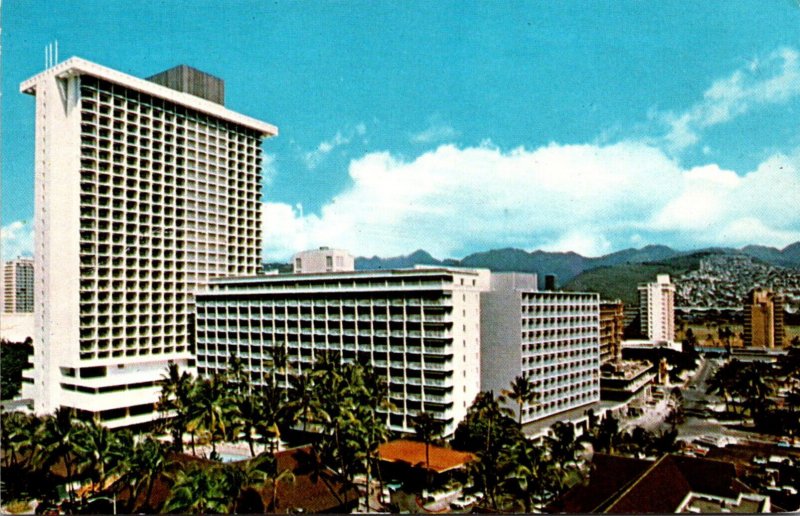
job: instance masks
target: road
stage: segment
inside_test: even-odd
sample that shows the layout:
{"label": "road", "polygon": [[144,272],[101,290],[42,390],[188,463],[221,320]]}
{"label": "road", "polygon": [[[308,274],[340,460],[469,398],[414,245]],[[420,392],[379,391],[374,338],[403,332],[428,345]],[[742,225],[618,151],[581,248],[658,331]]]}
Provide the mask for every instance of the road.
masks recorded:
{"label": "road", "polygon": [[734,437],[741,441],[746,440],[768,443],[774,443],[774,439],[770,439],[762,434],[734,429],[721,424],[710,409],[724,407],[724,399],[719,396],[705,393],[708,387],[707,382],[719,368],[722,362],[718,359],[704,359],[697,372],[687,380],[683,387],[682,392],[684,399],[683,407],[687,417],[685,422],[678,427],[679,432],[678,439],[690,441],[703,436],[725,436]]}

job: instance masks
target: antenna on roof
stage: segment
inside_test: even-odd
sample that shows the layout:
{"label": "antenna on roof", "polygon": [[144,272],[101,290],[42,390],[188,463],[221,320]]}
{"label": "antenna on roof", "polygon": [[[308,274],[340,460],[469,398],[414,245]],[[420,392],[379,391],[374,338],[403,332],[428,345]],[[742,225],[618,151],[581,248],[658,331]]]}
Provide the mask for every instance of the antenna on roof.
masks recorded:
{"label": "antenna on roof", "polygon": [[58,41],[54,39],[54,43],[50,43],[45,46],[44,50],[45,66],[45,70],[53,66],[58,63]]}

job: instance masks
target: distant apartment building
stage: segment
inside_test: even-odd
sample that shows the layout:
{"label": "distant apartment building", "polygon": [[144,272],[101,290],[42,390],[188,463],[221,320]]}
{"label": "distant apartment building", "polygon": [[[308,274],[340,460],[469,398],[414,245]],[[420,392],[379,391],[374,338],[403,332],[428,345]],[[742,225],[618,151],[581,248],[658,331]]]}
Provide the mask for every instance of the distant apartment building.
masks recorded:
{"label": "distant apartment building", "polygon": [[8,314],[21,313],[32,313],[34,310],[34,263],[33,259],[27,258],[20,258],[7,261],[3,264],[3,312]]}
{"label": "distant apartment building", "polygon": [[670,282],[669,274],[658,274],[655,282],[638,285],[639,299],[639,309],[641,321],[641,331],[643,336],[654,343],[670,343],[674,341],[674,307],[675,285]]}
{"label": "distant apartment building", "polygon": [[261,140],[278,133],[276,127],[224,108],[222,80],[183,65],[145,80],[73,57],[21,83],[20,91],[35,96],[35,340],[34,370],[27,372],[26,396],[33,397],[35,412],[50,412],[61,406],[74,408],[83,416],[96,416],[110,428],[152,421],[162,373],[170,361],[187,368],[192,361],[190,334],[195,289],[215,276],[257,274],[261,264]]}
{"label": "distant apartment building", "polygon": [[262,384],[273,373],[272,350],[279,346],[287,355],[289,366],[285,374],[300,373],[311,366],[320,354],[335,352],[345,361],[367,364],[387,379],[389,399],[395,407],[386,415],[389,429],[401,432],[413,432],[413,418],[421,411],[429,412],[444,425],[444,435],[452,434],[480,389],[480,294],[489,287],[489,271],[439,268],[419,268],[405,270],[292,274],[218,279],[211,281],[208,289],[196,296],[196,341],[197,373],[207,375],[224,371],[233,353],[241,358],[254,386]]}
{"label": "distant apartment building", "polygon": [[623,339],[624,329],[624,306],[621,300],[608,301],[602,300],[599,305],[600,345],[600,361],[602,365],[609,362],[619,362],[621,359],[621,344]]}
{"label": "distant apartment building", "polygon": [[320,247],[319,249],[300,252],[295,254],[292,259],[293,271],[296,274],[306,273],[345,272],[355,271],[355,261],[353,256],[347,251],[338,249],[331,249],[327,247]]}
{"label": "distant apartment building", "polygon": [[744,345],[750,347],[781,348],[784,342],[784,306],[783,296],[769,289],[757,288],[750,291],[743,300],[744,310]]}
{"label": "distant apartment building", "polygon": [[[483,292],[481,302],[481,389],[497,393],[508,388],[515,377],[522,376],[532,382],[538,397],[535,403],[523,406],[522,422],[528,423],[597,402],[600,398],[599,372],[600,362],[599,337],[599,295],[594,293],[538,291],[536,274],[492,273],[490,291]],[[514,411],[519,410],[515,404],[510,404]]]}

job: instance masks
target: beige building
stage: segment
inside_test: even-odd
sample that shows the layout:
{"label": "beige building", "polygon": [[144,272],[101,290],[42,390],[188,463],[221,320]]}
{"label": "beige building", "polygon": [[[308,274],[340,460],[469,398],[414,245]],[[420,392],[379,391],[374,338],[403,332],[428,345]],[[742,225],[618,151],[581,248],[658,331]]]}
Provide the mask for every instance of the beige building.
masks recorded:
{"label": "beige building", "polygon": [[638,285],[639,297],[639,305],[641,321],[641,331],[643,336],[655,344],[670,344],[674,342],[674,307],[675,285],[670,282],[669,274],[658,274],[655,282]]}
{"label": "beige building", "polygon": [[744,299],[744,345],[750,347],[783,348],[785,334],[784,331],[783,296],[768,289],[757,288],[750,291]]}
{"label": "beige building", "polygon": [[3,265],[2,300],[3,304],[2,308],[2,312],[7,314],[30,313],[34,312],[34,263],[33,259],[27,258],[19,258],[7,261]]}
{"label": "beige building", "polygon": [[68,59],[21,83],[20,91],[35,96],[35,336],[34,369],[26,372],[25,396],[33,397],[35,412],[45,413],[66,405],[85,415],[96,415],[111,428],[152,421],[159,380],[169,362],[191,367],[190,332],[195,290],[215,276],[256,274],[260,268],[261,240],[261,140],[278,133],[276,127],[232,111],[222,105],[222,81],[189,67],[179,67],[146,81],[78,58]]}
{"label": "beige building", "polygon": [[301,274],[333,272],[350,272],[355,270],[355,262],[354,258],[348,251],[339,249],[331,249],[327,247],[320,247],[319,249],[300,252],[295,254],[292,259],[293,271],[296,274]]}
{"label": "beige building", "polygon": [[623,339],[624,329],[624,306],[621,300],[609,301],[601,300],[599,305],[600,315],[599,323],[600,325],[600,360],[601,364],[612,362],[619,362],[622,360],[621,351],[621,344]]}

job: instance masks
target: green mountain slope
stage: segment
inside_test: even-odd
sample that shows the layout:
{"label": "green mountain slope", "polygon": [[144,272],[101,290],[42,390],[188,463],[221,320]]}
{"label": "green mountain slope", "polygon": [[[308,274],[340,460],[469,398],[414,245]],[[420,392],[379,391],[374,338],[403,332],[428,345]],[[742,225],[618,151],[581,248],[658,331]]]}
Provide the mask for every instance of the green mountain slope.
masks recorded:
{"label": "green mountain slope", "polygon": [[711,253],[705,252],[682,256],[678,256],[660,261],[644,263],[629,263],[612,266],[600,267],[582,272],[563,286],[563,290],[596,292],[600,293],[602,299],[621,299],[628,306],[638,305],[638,294],[637,287],[639,283],[651,282],[655,280],[657,274],[668,274],[673,277],[698,268],[701,259]]}

